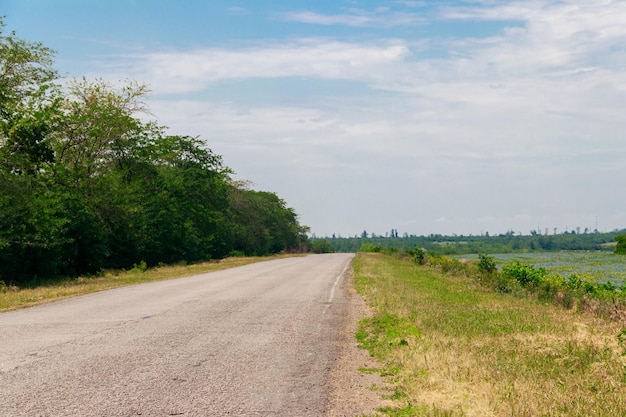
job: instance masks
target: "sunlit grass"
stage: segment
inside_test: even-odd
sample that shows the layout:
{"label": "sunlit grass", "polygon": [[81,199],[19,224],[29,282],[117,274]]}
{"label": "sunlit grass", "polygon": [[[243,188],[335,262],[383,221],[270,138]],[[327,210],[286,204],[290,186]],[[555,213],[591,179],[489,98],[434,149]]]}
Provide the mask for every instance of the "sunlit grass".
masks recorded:
{"label": "sunlit grass", "polygon": [[61,298],[100,291],[122,286],[162,280],[176,278],[241,266],[275,258],[263,257],[234,257],[222,260],[188,265],[165,266],[144,270],[137,268],[126,271],[103,271],[102,275],[91,277],[82,277],[51,282],[47,285],[43,285],[33,288],[22,288],[2,286],[0,290],[0,311],[35,305]]}
{"label": "sunlit grass", "polygon": [[382,364],[383,372],[396,387],[397,408],[385,411],[392,416],[608,416],[626,415],[626,363],[622,355],[624,348],[618,344],[619,324],[507,294],[494,293],[479,286],[464,276],[445,275],[438,270],[379,254],[359,254],[354,263],[355,286],[376,312],[375,317],[363,321],[357,337]]}

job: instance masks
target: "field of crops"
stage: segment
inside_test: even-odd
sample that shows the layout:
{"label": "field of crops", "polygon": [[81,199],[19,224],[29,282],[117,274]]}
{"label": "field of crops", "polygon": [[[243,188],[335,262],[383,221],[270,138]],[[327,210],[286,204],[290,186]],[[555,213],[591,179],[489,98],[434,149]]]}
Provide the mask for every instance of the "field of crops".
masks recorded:
{"label": "field of crops", "polygon": [[[606,251],[562,251],[556,252],[513,253],[501,254],[490,254],[496,261],[498,268],[514,260],[532,265],[537,268],[546,268],[550,273],[567,277],[574,274],[584,279],[594,282],[610,282],[618,286],[624,285],[626,281],[626,256],[619,255]],[[456,257],[471,260],[479,260],[478,255],[464,255]]]}

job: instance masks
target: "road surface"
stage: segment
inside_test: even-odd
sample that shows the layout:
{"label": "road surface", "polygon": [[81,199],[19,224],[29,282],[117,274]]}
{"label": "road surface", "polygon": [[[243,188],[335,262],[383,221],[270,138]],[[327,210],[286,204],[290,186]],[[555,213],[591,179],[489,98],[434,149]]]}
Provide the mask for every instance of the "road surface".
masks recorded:
{"label": "road surface", "polygon": [[338,351],[339,333],[346,307],[346,298],[341,286],[353,256],[348,254],[331,254],[274,260],[186,278],[132,286],[63,300],[49,304],[0,314],[0,416],[324,416],[328,399],[328,372]]}

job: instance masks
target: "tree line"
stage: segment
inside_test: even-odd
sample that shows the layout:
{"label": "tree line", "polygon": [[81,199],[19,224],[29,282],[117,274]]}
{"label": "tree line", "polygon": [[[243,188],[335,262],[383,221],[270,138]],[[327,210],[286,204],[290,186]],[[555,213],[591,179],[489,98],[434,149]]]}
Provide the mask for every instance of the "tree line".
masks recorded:
{"label": "tree line", "polygon": [[502,253],[571,250],[601,250],[612,251],[616,250],[616,240],[618,245],[617,249],[626,248],[626,229],[621,231],[585,233],[567,233],[555,235],[543,235],[536,233],[528,235],[517,235],[512,232],[498,235],[471,236],[455,235],[450,236],[434,234],[426,236],[406,235],[399,237],[395,232],[390,236],[373,236],[365,232],[359,237],[339,237],[335,236],[311,239],[310,246],[325,252],[333,251],[338,252],[356,252],[362,250],[370,252],[382,249],[399,249],[412,250],[416,248],[422,248],[433,254],[447,255],[483,253]]}
{"label": "tree line", "polygon": [[145,121],[140,117],[149,113],[144,101],[149,91],[147,86],[133,81],[115,85],[99,80],[78,79],[62,84],[54,65],[54,52],[42,44],[21,39],[13,32],[8,33],[0,16],[0,213],[0,280],[17,285],[28,285],[53,277],[95,273],[105,268],[128,268],[140,262],[153,265],[206,260],[233,255],[264,255],[293,250],[301,250],[306,246],[308,228],[299,224],[296,212],[274,193],[256,190],[232,179],[233,172],[198,137],[168,135],[164,127],[153,121]]}

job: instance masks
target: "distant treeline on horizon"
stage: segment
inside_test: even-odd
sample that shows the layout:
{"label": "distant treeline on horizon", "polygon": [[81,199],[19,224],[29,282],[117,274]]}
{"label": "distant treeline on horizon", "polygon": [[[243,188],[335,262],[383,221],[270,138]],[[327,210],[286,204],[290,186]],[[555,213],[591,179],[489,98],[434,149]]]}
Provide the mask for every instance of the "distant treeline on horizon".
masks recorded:
{"label": "distant treeline on horizon", "polygon": [[360,236],[346,237],[339,237],[334,235],[330,237],[312,237],[311,242],[323,241],[328,243],[335,252],[357,252],[365,245],[383,248],[412,249],[419,247],[433,253],[445,255],[479,253],[498,253],[573,250],[601,250],[612,251],[616,243],[615,237],[626,233],[626,229],[614,230],[610,232],[586,231],[581,233],[573,230],[558,234],[543,234],[533,231],[528,235],[520,235],[510,231],[504,234],[494,235],[485,234],[480,236],[470,235],[447,235],[433,234],[426,236],[420,236],[404,234],[400,236],[397,230],[393,229],[384,236],[369,234],[365,231]]}

